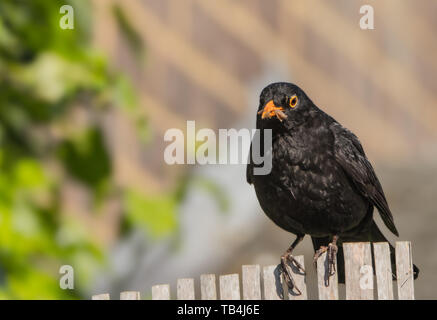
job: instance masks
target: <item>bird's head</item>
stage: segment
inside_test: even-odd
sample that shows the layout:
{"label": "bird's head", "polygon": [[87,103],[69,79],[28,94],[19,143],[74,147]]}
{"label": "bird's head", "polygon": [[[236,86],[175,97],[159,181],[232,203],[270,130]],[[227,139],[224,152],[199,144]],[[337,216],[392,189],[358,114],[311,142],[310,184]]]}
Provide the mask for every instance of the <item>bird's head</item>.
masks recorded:
{"label": "bird's head", "polygon": [[277,83],[272,83],[263,89],[260,96],[260,103],[258,111],[258,117],[257,122],[264,128],[272,128],[290,125],[303,122],[306,116],[309,112],[313,104],[304,92],[297,86],[293,84],[284,82],[279,82]]}

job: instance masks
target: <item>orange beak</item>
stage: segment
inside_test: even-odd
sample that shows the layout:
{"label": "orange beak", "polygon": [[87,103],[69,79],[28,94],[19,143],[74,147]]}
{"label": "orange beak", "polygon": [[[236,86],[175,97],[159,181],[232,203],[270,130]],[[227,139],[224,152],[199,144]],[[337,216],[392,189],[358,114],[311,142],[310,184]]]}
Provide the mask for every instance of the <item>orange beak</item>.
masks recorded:
{"label": "orange beak", "polygon": [[287,117],[283,112],[284,109],[282,107],[278,107],[274,104],[273,100],[270,100],[265,106],[263,110],[259,111],[258,114],[261,114],[261,119],[269,118],[269,119],[275,116],[281,121]]}

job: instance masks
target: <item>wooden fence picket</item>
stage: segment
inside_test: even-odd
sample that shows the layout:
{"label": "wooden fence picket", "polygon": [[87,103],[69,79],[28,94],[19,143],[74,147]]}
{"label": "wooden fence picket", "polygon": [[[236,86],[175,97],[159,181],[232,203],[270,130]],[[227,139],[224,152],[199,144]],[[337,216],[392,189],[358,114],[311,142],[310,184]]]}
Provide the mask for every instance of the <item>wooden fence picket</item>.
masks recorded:
{"label": "wooden fence picket", "polygon": [[344,243],[343,246],[345,262],[345,274],[346,300],[373,300],[374,297],[373,292],[373,271],[370,242],[362,242],[360,243]]}
{"label": "wooden fence picket", "polygon": [[219,277],[220,287],[220,300],[240,300],[241,298],[240,294],[239,275],[237,274],[232,274],[228,275],[223,275]]}
{"label": "wooden fence picket", "polygon": [[244,300],[261,300],[261,282],[260,265],[242,265],[242,275],[243,297]]}
{"label": "wooden fence picket", "polygon": [[152,300],[170,300],[170,286],[167,284],[161,284],[163,285],[158,285],[152,286]]}
{"label": "wooden fence picket", "polygon": [[104,294],[100,294],[94,295],[92,296],[92,300],[110,300],[110,295],[106,293]]}
{"label": "wooden fence picket", "polygon": [[396,242],[396,267],[397,273],[396,273],[398,292],[398,296],[399,300],[414,300],[414,279],[412,258],[411,247],[411,243],[408,241],[401,242]]}
{"label": "wooden fence picket", "polygon": [[120,293],[120,300],[140,300],[140,292],[134,291],[125,291]]}
{"label": "wooden fence picket", "polygon": [[281,278],[278,265],[271,265],[263,267],[263,273],[264,295],[264,300],[281,300],[282,293],[283,291]]}
{"label": "wooden fence picket", "polygon": [[380,243],[373,243],[374,253],[375,269],[377,288],[378,300],[393,300],[393,292],[392,271],[389,245],[385,241]]}
{"label": "wooden fence picket", "polygon": [[201,299],[204,300],[217,300],[216,275],[212,274],[204,274],[200,276],[201,292]]}
{"label": "wooden fence picket", "polygon": [[177,282],[177,299],[180,300],[194,300],[195,298],[194,279],[190,278],[184,278],[182,279],[178,279]]}

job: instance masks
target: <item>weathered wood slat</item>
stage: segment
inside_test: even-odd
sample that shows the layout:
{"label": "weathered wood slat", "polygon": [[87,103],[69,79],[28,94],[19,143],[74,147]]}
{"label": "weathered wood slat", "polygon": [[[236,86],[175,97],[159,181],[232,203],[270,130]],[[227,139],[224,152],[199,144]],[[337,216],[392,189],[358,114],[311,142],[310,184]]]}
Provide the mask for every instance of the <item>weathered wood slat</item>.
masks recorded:
{"label": "weathered wood slat", "polygon": [[167,284],[161,284],[163,285],[158,285],[152,286],[152,300],[170,300],[170,286]]}
{"label": "weathered wood slat", "polygon": [[140,300],[140,292],[134,291],[125,291],[120,293],[120,300]]}
{"label": "weathered wood slat", "polygon": [[412,258],[411,247],[411,243],[408,241],[401,242],[396,242],[396,264],[397,278],[398,296],[399,300],[414,300],[414,279]]}
{"label": "weathered wood slat", "polygon": [[95,295],[92,296],[92,300],[110,300],[110,295],[107,293],[103,294],[99,294]]}
{"label": "weathered wood slat", "polygon": [[263,267],[263,273],[264,295],[264,300],[281,300],[282,293],[283,291],[281,278],[278,266],[276,265],[272,265]]}
{"label": "weathered wood slat", "polygon": [[261,282],[260,265],[242,265],[242,275],[243,297],[244,300],[261,300]]}
{"label": "weathered wood slat", "polygon": [[371,300],[374,298],[373,291],[373,273],[371,251],[370,243],[360,242],[362,243],[344,243],[343,245],[345,261],[346,300]]}
{"label": "weathered wood slat", "polygon": [[201,275],[200,279],[201,291],[201,299],[204,300],[217,300],[216,275],[212,274],[203,274],[205,275]]}
{"label": "weathered wood slat", "polygon": [[237,274],[232,274],[228,275],[224,275],[220,276],[219,280],[220,284],[220,299],[223,300],[240,300],[241,298],[240,294],[239,275]]}
{"label": "weathered wood slat", "polygon": [[177,282],[177,299],[180,300],[194,300],[195,298],[194,279],[190,278],[184,278],[182,279],[178,279]]}
{"label": "weathered wood slat", "polygon": [[[329,276],[328,280],[328,263],[327,254],[323,253],[317,260],[317,270],[318,288],[319,300],[339,300],[338,287],[338,276],[336,271],[334,275]],[[338,270],[337,265],[337,259],[335,259],[336,270]]]}
{"label": "weathered wood slat", "polygon": [[384,242],[378,243],[373,243],[374,253],[375,269],[377,288],[378,300],[393,300],[393,291],[392,274],[392,270],[390,256],[390,251],[388,243]]}

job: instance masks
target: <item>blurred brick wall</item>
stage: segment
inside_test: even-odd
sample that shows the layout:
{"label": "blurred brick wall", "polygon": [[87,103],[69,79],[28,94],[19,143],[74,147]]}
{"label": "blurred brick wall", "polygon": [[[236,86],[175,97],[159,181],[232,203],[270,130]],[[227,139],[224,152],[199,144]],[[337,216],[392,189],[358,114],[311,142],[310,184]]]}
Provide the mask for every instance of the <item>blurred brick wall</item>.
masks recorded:
{"label": "blurred brick wall", "polygon": [[[384,162],[402,161],[435,154],[437,133],[436,82],[437,60],[433,57],[437,49],[437,40],[433,35],[436,25],[437,3],[433,1],[368,1],[321,0],[301,1],[224,0],[218,1],[188,0],[126,0],[122,1],[94,0],[98,13],[96,21],[96,44],[112,55],[114,65],[125,70],[131,75],[140,97],[140,102],[151,121],[153,140],[147,151],[139,150],[119,161],[130,169],[121,168],[120,180],[137,181],[139,185],[155,189],[166,188],[178,170],[166,167],[162,160],[164,146],[163,133],[170,127],[185,128],[185,120],[196,120],[199,127],[228,128],[243,117],[255,118],[255,114],[248,114],[248,103],[253,100],[250,84],[261,76],[272,63],[291,75],[286,79],[300,85],[318,105],[356,133],[360,138],[372,160]],[[115,4],[121,6],[147,46],[147,59],[144,65],[137,64],[115,31],[109,8]],[[375,10],[375,30],[362,31],[359,27],[359,7],[364,4],[372,4]]]}

